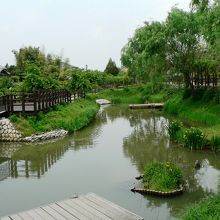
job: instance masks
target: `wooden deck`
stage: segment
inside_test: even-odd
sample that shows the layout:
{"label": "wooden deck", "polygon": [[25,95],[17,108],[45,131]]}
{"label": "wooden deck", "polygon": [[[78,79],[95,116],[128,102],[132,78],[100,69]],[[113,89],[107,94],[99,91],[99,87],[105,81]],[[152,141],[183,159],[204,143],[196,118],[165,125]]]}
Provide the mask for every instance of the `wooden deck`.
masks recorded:
{"label": "wooden deck", "polygon": [[145,109],[150,108],[160,109],[164,107],[164,103],[148,103],[146,104],[133,104],[129,105],[129,108],[132,109],[144,109],[147,108]]}
{"label": "wooden deck", "polygon": [[71,198],[63,201],[51,204],[37,208],[24,212],[18,214],[7,216],[0,219],[2,220],[94,220],[98,219],[103,220],[143,220],[143,218],[119,206],[100,197],[93,193],[89,193],[89,194],[80,196],[75,198]]}

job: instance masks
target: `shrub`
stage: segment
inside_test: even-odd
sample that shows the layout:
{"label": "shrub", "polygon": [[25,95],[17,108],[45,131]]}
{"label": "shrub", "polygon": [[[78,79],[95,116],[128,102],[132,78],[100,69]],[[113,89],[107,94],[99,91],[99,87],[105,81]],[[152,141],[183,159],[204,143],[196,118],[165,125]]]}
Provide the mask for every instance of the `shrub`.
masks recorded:
{"label": "shrub", "polygon": [[15,115],[11,115],[10,118],[11,122],[15,123],[16,122],[18,121],[18,117]]}
{"label": "shrub", "polygon": [[215,90],[213,89],[209,89],[205,91],[203,95],[203,100],[202,98],[203,102],[207,102],[212,101],[215,96]]}
{"label": "shrub", "polygon": [[165,163],[159,162],[154,162],[150,164],[145,168],[143,180],[145,188],[154,190],[163,191],[168,191],[176,189],[178,189],[183,179],[183,175],[181,169],[174,164],[170,162],[163,162]]}
{"label": "shrub", "polygon": [[205,143],[205,138],[203,133],[199,128],[195,128],[191,127],[190,129],[186,130],[186,132],[184,134],[184,144],[192,150],[193,149],[202,149],[204,147]]}
{"label": "shrub", "polygon": [[212,146],[213,151],[218,152],[220,151],[220,137],[218,136],[214,136],[211,138],[211,143],[210,141],[211,144],[211,148]]}
{"label": "shrub", "polygon": [[180,132],[182,125],[182,123],[178,121],[173,121],[172,123],[171,121],[167,127],[168,133],[170,137],[171,140],[178,140],[178,133]]}
{"label": "shrub", "polygon": [[186,99],[187,99],[191,97],[193,90],[190,88],[186,88],[183,93],[183,97],[181,98]]}
{"label": "shrub", "polygon": [[205,91],[204,88],[198,88],[194,90],[193,89],[192,96],[192,100],[195,101],[200,101],[203,97]]}
{"label": "shrub", "polygon": [[215,92],[215,94],[214,99],[216,104],[219,104],[220,102],[220,89],[217,89]]}

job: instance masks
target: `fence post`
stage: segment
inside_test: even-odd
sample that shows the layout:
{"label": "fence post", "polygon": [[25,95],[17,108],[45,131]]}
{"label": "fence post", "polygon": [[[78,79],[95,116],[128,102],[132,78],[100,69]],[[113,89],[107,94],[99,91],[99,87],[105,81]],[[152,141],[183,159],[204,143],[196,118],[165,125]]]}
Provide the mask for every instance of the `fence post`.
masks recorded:
{"label": "fence post", "polygon": [[[36,115],[37,113],[37,108],[36,97],[37,93],[35,91],[33,94],[34,110],[34,114]],[[38,108],[39,110],[39,105]]]}
{"label": "fence post", "polygon": [[[22,113],[24,116],[25,112],[25,93],[22,92],[21,94],[22,98]],[[13,107],[13,104],[12,105]]]}

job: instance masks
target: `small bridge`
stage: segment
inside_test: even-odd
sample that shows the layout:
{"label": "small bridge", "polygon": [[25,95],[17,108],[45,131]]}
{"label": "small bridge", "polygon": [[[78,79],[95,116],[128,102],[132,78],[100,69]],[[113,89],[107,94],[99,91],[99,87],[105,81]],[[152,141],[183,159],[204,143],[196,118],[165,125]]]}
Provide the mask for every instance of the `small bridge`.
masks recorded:
{"label": "small bridge", "polygon": [[71,94],[69,91],[63,90],[53,90],[49,91],[39,91],[31,93],[20,92],[12,93],[8,95],[2,96],[0,98],[0,116],[5,115],[17,114],[28,115],[35,115],[39,112],[45,112],[49,111],[50,108],[58,104],[65,103],[69,103],[76,99],[80,98],[85,97],[85,93],[83,92]]}

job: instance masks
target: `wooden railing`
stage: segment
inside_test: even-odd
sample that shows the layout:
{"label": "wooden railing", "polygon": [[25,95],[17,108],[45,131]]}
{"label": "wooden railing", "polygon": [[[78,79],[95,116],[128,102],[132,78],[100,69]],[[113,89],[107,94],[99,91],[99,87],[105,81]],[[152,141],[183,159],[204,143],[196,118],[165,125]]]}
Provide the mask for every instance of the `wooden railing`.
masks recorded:
{"label": "wooden railing", "polygon": [[49,111],[50,108],[58,104],[64,103],[68,103],[76,99],[83,97],[85,97],[85,93],[76,93],[72,95],[71,93],[65,90],[51,90],[47,91],[39,91],[31,93],[19,92],[4,96],[0,97],[0,112],[4,112],[8,114],[16,114],[31,115],[35,115],[39,112],[41,111],[45,112]]}

